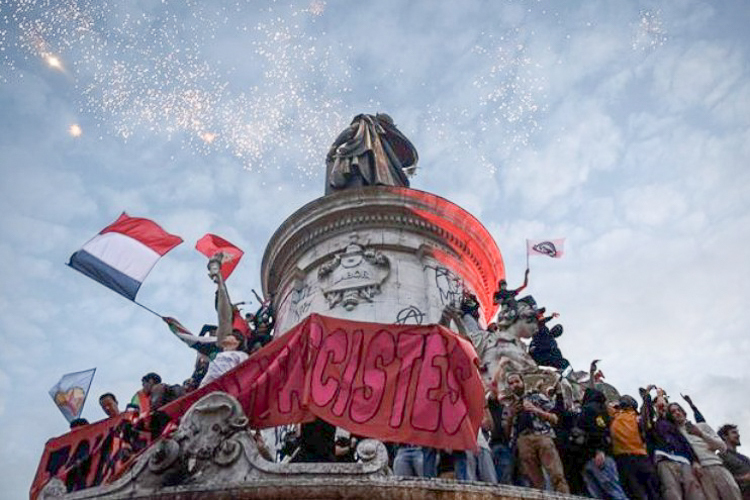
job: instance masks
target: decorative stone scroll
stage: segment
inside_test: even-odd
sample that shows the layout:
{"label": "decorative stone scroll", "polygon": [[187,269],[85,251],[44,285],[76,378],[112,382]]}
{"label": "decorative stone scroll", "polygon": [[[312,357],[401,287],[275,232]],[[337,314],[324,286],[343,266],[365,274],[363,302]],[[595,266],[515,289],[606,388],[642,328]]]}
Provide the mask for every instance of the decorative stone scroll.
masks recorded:
{"label": "decorative stone scroll", "polygon": [[383,443],[370,439],[361,440],[356,448],[360,460],[355,463],[277,463],[264,459],[248,426],[248,421],[237,399],[226,393],[218,391],[207,394],[196,402],[183,416],[176,431],[147,450],[126,473],[112,483],[67,493],[64,483],[55,477],[40,491],[39,500],[129,499],[134,498],[190,499],[205,498],[287,498],[292,495],[277,495],[278,488],[294,490],[301,480],[308,478],[320,478],[321,482],[340,481],[350,482],[375,480],[389,476],[388,455]]}
{"label": "decorative stone scroll", "polygon": [[318,276],[323,293],[331,309],[339,305],[348,310],[353,310],[360,302],[372,302],[374,296],[381,292],[381,286],[390,274],[390,261],[383,253],[359,244],[359,237],[357,233],[352,233],[348,244],[345,249],[319,267]]}

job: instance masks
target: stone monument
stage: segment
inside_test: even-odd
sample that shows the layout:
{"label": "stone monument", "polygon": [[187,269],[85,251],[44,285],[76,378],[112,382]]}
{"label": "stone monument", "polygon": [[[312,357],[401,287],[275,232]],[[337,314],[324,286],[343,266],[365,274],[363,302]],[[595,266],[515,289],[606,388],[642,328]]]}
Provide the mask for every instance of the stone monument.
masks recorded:
{"label": "stone monument", "polygon": [[[500,249],[482,223],[460,207],[439,196],[409,188],[408,177],[417,163],[416,148],[399,132],[388,115],[357,115],[348,128],[335,140],[326,159],[326,195],[307,204],[286,219],[270,239],[262,261],[261,276],[264,295],[273,299],[276,338],[283,335],[311,314],[382,324],[423,325],[440,323],[479,343],[482,331],[495,312],[492,297],[496,283],[505,276]],[[564,496],[516,487],[420,478],[400,478],[390,475],[385,448],[379,441],[363,440],[358,446],[359,462],[347,464],[284,464],[267,461],[260,453],[241,405],[229,394],[214,391],[196,401],[182,417],[178,429],[146,450],[126,472],[109,484],[66,493],[66,486],[58,479],[51,479],[37,496],[42,499],[199,498],[365,498],[369,499],[552,498]],[[461,314],[462,300],[467,294],[477,298],[475,313],[470,319]],[[494,353],[498,347],[488,344],[481,349]]]}

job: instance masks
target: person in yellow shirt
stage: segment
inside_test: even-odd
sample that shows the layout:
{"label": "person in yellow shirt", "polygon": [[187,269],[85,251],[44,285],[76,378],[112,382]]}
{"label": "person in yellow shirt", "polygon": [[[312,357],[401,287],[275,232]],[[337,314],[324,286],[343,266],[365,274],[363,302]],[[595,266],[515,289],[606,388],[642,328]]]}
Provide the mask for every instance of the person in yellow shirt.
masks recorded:
{"label": "person in yellow shirt", "polygon": [[631,500],[656,500],[660,499],[657,475],[653,463],[648,455],[643,436],[644,430],[642,417],[638,412],[638,403],[633,397],[624,395],[616,403],[608,405],[608,410],[610,417],[610,434],[612,445],[612,452],[617,466],[621,484],[626,493]]}

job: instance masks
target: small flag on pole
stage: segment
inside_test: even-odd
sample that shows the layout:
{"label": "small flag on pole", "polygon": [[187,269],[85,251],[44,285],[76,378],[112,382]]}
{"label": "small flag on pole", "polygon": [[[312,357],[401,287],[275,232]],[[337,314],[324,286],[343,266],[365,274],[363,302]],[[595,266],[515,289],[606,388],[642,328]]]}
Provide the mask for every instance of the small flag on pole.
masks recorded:
{"label": "small flag on pole", "polygon": [[56,405],[65,417],[69,423],[81,415],[91,383],[95,374],[96,368],[84,371],[65,374],[48,392]]}
{"label": "small flag on pole", "polygon": [[527,256],[532,255],[541,255],[556,258],[561,258],[564,254],[564,246],[565,238],[559,238],[561,239],[538,240],[526,240],[527,248]]}
{"label": "small flag on pole", "polygon": [[224,280],[229,277],[239,262],[244,253],[243,251],[231,243],[218,236],[211,234],[206,234],[197,242],[195,248],[201,253],[210,259],[220,253],[221,263],[220,272]]}
{"label": "small flag on pole", "polygon": [[164,255],[183,241],[180,237],[168,233],[153,221],[147,219],[131,217],[124,213],[112,224],[108,226],[71,256],[68,265],[105,286],[133,301],[142,283],[158,260]]}

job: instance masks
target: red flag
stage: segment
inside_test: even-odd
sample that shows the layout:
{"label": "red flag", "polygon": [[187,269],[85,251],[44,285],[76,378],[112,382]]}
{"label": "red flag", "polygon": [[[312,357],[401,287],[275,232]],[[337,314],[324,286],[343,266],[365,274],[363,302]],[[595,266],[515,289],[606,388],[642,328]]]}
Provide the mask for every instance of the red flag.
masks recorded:
{"label": "red flag", "polygon": [[237,307],[233,307],[233,317],[232,328],[238,330],[247,338],[249,338],[251,334],[249,326],[247,322],[243,317],[241,313]]}
{"label": "red flag", "polygon": [[226,280],[231,274],[239,262],[244,252],[236,246],[220,237],[209,233],[203,236],[196,244],[195,248],[210,259],[220,253],[221,265],[220,270],[222,277]]}

